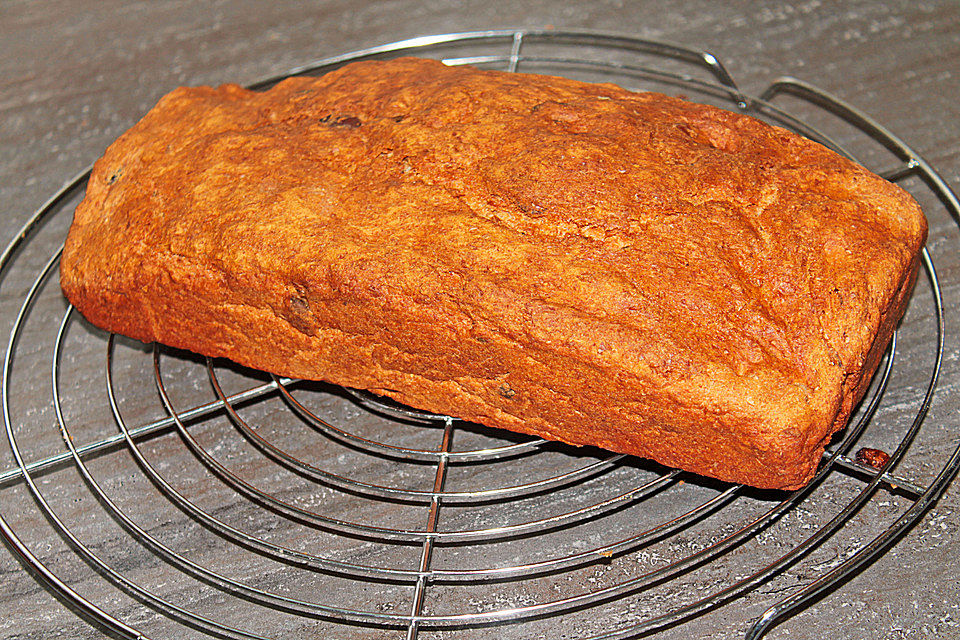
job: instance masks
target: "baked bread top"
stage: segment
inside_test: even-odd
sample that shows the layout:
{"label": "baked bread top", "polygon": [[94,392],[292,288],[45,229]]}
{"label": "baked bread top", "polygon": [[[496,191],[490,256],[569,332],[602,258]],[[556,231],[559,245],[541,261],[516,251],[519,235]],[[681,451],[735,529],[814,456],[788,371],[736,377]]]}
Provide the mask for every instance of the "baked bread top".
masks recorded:
{"label": "baked bread top", "polygon": [[[357,62],[319,78],[297,77],[259,94],[233,85],[176,89],[97,161],[65,246],[61,267],[63,290],[94,324],[147,341],[156,340],[286,375],[355,383],[360,374],[337,376],[305,348],[274,345],[274,354],[253,356],[232,346],[241,331],[216,321],[216,309],[245,308],[269,322],[282,322],[309,341],[367,339],[408,355],[410,380],[505,380],[512,371],[566,360],[595,375],[582,383],[601,393],[674,403],[712,423],[775,449],[789,441],[810,455],[842,424],[864,389],[903,306],[926,234],[925,218],[908,193],[816,143],[747,116],[662,95],[560,78],[447,67],[435,61],[406,58],[385,62]],[[227,292],[198,312],[217,329],[199,341],[189,319],[163,316],[159,299],[177,288],[209,280]],[[465,346],[429,367],[414,355],[429,352],[438,327],[466,343],[513,344],[508,362]],[[462,416],[508,429],[529,418],[528,409],[495,408]],[[424,408],[438,408],[408,389],[366,384]],[[572,392],[559,382],[551,387],[558,395]]]}

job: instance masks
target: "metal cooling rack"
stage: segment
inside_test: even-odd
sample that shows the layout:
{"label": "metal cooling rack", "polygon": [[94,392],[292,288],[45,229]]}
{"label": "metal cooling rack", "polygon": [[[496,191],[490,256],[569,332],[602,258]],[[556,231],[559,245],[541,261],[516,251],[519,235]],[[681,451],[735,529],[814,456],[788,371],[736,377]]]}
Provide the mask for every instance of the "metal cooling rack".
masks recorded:
{"label": "metal cooling rack", "polygon": [[[0,533],[29,574],[94,627],[125,638],[144,638],[186,633],[234,638],[288,637],[292,635],[435,638],[455,630],[458,637],[558,637],[625,638],[694,627],[703,616],[723,614],[748,638],[758,638],[882,553],[936,501],[960,467],[960,448],[931,470],[908,463],[936,387],[945,343],[941,291],[931,254],[923,251],[924,276],[868,397],[806,488],[787,495],[716,483],[640,460],[533,440],[390,404],[364,393],[269,376],[159,347],[149,349],[91,328],[62,300],[56,277],[61,239],[90,172],[85,172],[44,203],[0,256],[4,317],[13,317],[3,363],[2,406],[11,466],[0,473]],[[350,61],[410,54],[493,68],[561,74],[677,93],[742,111],[795,130],[869,164],[954,222],[960,213],[957,197],[923,158],[862,112],[796,79],[778,79],[756,98],[743,94],[719,60],[708,53],[623,36],[586,32],[527,30],[451,34],[412,39],[320,61],[284,74],[320,74]],[[863,443],[882,443],[892,454],[880,471],[858,464],[851,452]],[[11,298],[10,281],[33,283]],[[908,345],[910,358],[897,358],[900,343]],[[789,112],[771,101],[794,103]]]}

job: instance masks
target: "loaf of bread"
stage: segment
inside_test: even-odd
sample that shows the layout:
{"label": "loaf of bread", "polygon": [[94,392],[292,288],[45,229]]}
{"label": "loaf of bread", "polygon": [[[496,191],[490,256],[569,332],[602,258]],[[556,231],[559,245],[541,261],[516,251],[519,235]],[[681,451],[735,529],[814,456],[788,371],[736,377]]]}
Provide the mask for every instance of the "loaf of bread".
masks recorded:
{"label": "loaf of bread", "polygon": [[544,438],[634,454],[707,476],[765,488],[793,489],[808,483],[832,434],[843,426],[868,385],[909,297],[926,233],[925,217],[907,193],[820,145],[749,117],[672,97],[561,78],[448,67],[436,61],[406,59],[354,63],[319,78],[297,77],[259,93],[232,86],[176,89],[115,142],[96,164],[61,257],[61,283],[68,300],[94,325],[145,341],[155,341],[287,376],[315,379],[373,391],[414,407]]}

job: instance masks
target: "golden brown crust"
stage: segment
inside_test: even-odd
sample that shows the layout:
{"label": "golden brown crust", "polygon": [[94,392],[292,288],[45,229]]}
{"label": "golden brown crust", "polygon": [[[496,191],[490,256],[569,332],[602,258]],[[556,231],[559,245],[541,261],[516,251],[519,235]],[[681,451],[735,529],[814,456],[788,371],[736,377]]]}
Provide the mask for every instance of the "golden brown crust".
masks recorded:
{"label": "golden brown crust", "polygon": [[93,324],[146,341],[157,341],[282,374],[371,389],[415,406],[503,428],[635,454],[717,478],[770,488],[796,488],[810,479],[828,437],[842,427],[872,374],[908,299],[927,228],[921,211],[905,192],[813,142],[745,116],[661,95],[555,78],[446,67],[431,60],[354,63],[321,78],[293,78],[262,94],[231,86],[175,90],[111,147],[96,165],[63,251],[61,282],[67,296]]}

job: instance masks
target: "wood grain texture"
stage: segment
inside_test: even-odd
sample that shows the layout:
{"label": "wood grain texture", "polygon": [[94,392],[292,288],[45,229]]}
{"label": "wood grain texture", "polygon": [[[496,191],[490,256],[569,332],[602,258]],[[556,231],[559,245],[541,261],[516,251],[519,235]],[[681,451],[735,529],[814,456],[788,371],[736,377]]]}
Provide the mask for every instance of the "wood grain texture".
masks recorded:
{"label": "wood grain texture", "polygon": [[[720,58],[746,93],[756,94],[782,74],[802,78],[867,111],[933,164],[956,191],[960,186],[960,9],[954,1],[922,2],[690,2],[668,7],[659,2],[572,3],[549,0],[522,3],[415,1],[294,3],[94,2],[36,3],[23,1],[0,5],[0,199],[3,209],[0,246],[5,246],[33,210],[70,177],[87,165],[170,89],[180,84],[248,83],[320,57],[421,34],[500,27],[554,27],[610,30],[709,50]],[[960,496],[955,482],[941,501],[882,558],[801,613],[779,624],[770,638],[931,638],[959,636],[960,575],[955,560],[960,552]],[[40,588],[10,553],[0,553],[0,604],[9,614],[0,624],[0,638],[46,638],[53,632],[79,638],[101,635]],[[899,470],[905,476],[927,481],[957,443],[960,420],[960,333],[948,325],[941,382],[915,451]],[[801,582],[826,572],[855,547],[852,543],[828,542],[814,561],[758,589],[745,599],[655,637],[741,638],[744,622]],[[880,420],[891,423],[862,445],[888,449],[896,434],[910,419],[897,408],[914,403],[931,357],[927,342],[905,337],[897,367],[900,382],[889,391]],[[922,203],[931,221],[928,247],[938,267],[950,326],[960,309],[960,233],[939,202],[930,196]],[[156,616],[116,590],[88,577],[82,587],[147,626]],[[787,519],[788,532],[763,538],[739,552],[745,566],[770,549],[789,545],[791,526],[802,532],[807,507]],[[38,546],[48,545],[57,567],[79,579],[90,573],[54,535],[38,534]],[[859,514],[854,522],[861,542],[875,535],[887,509],[882,500]],[[31,512],[36,507],[22,487],[0,488],[3,512]],[[929,308],[922,294],[906,313],[905,327],[930,329]],[[20,300],[27,281],[0,281],[0,300]],[[124,533],[115,527],[99,532],[104,550],[122,546]],[[893,163],[884,152],[863,148],[864,161],[880,169]],[[82,522],[95,500],[70,505],[65,494],[63,507]],[[198,558],[217,558],[216,538],[198,544]],[[26,530],[43,531],[49,525],[37,514],[18,525]],[[57,446],[57,437],[37,433],[36,450]],[[838,125],[833,132],[843,143],[858,136]],[[39,383],[19,390],[24,394],[49,392]],[[13,463],[4,443],[0,471]],[[6,305],[2,317],[4,334],[13,318]],[[51,415],[40,415],[37,421],[50,433]],[[495,630],[506,639],[517,629],[508,625]],[[157,569],[146,564],[132,568],[146,576]],[[137,483],[133,477],[116,477],[115,483]],[[643,612],[656,607],[640,600]],[[37,381],[48,374],[38,366]]]}

